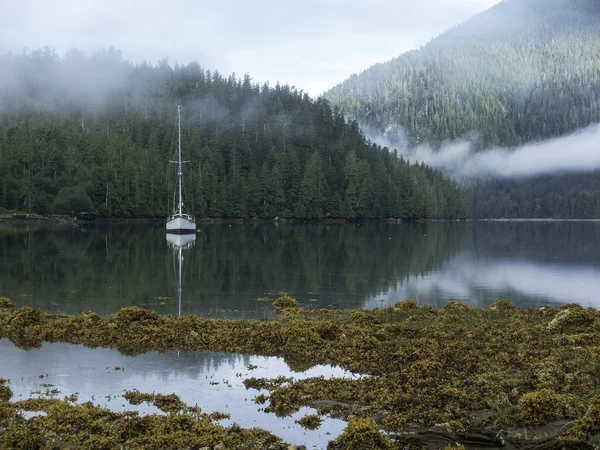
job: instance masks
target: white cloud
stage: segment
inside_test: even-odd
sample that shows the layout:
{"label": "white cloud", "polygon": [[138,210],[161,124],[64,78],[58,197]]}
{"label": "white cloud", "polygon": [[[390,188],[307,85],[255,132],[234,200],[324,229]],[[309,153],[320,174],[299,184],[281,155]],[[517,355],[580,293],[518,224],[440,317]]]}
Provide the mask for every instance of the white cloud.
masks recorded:
{"label": "white cloud", "polygon": [[[471,143],[467,141],[458,142],[443,146],[440,150],[436,151],[427,146],[399,150],[411,160],[418,161],[439,169],[448,175],[456,179],[484,177],[510,178],[517,177],[528,177],[562,172],[569,173],[582,173],[600,170],[600,124],[594,124],[572,134],[545,141],[528,144],[515,149],[505,148],[493,148],[478,152],[473,151]],[[379,140],[375,137],[374,141],[385,144],[385,140]]]}

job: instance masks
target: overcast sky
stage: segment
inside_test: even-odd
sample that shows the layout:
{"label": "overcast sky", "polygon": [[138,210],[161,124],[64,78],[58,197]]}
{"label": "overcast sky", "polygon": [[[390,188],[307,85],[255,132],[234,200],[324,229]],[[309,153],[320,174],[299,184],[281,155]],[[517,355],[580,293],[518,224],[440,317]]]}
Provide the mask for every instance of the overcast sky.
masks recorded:
{"label": "overcast sky", "polygon": [[186,63],[196,59],[204,68],[217,69],[222,73],[242,75],[247,72],[258,82],[287,83],[316,96],[356,72],[362,71],[375,63],[388,60],[408,50],[421,46],[440,33],[499,2],[492,0],[225,0],[0,0],[0,53],[40,48],[47,45],[62,55],[69,47],[86,51],[113,46],[122,51],[125,59],[155,63],[167,57],[170,63]]}

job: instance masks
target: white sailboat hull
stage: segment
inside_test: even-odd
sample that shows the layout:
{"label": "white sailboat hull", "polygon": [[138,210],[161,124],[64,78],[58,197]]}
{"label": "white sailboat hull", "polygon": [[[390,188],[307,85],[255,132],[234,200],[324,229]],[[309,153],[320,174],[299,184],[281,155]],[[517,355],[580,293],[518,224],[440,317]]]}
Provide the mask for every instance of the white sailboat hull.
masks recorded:
{"label": "white sailboat hull", "polygon": [[196,223],[190,218],[182,216],[175,216],[168,219],[166,226],[167,233],[183,234],[190,233],[194,233],[196,229]]}

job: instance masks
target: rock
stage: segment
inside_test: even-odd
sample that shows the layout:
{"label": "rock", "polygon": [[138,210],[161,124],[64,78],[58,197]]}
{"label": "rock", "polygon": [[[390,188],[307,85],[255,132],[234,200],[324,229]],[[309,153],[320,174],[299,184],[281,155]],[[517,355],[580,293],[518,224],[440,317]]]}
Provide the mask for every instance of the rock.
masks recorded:
{"label": "rock", "polygon": [[547,327],[550,330],[561,329],[568,325],[583,325],[593,321],[593,317],[591,313],[580,307],[573,306],[559,312],[548,324]]}
{"label": "rock", "polygon": [[517,307],[509,301],[505,299],[500,300],[494,303],[490,306],[490,310],[499,311],[506,311],[513,310],[517,309]]}
{"label": "rock", "polygon": [[213,450],[226,450],[226,448],[225,444],[221,442],[213,447]]}

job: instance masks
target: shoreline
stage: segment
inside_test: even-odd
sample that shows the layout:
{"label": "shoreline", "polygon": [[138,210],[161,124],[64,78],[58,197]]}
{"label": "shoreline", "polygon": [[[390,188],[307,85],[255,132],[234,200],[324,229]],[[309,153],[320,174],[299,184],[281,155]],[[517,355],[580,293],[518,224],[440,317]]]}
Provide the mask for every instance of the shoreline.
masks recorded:
{"label": "shoreline", "polygon": [[472,219],[472,221],[481,222],[600,222],[600,218],[598,219],[567,219],[545,218],[516,218],[512,219],[504,218],[497,219]]}
{"label": "shoreline", "polygon": [[[484,218],[476,219],[472,218],[464,219],[413,219],[391,218],[358,218],[354,219],[338,218],[316,218],[310,219],[288,218],[258,218],[202,218],[195,221],[199,224],[308,224],[312,223],[319,224],[349,224],[372,223],[404,224],[421,223],[521,223],[578,222],[600,222],[600,218],[596,219],[569,219],[547,218]],[[108,224],[166,224],[166,219],[162,217],[116,218],[110,218],[98,217],[93,219],[87,218],[78,218],[77,216],[61,215],[40,216],[35,214],[29,215],[24,214],[15,216],[5,215],[0,215],[0,223],[21,225],[28,224],[99,224],[103,225]]]}

